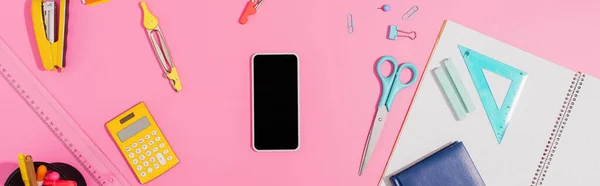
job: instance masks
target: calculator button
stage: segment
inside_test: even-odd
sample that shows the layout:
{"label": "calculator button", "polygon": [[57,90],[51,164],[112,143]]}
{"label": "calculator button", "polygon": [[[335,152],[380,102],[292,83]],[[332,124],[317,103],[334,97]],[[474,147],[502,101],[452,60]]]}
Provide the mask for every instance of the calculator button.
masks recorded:
{"label": "calculator button", "polygon": [[139,158],[140,160],[144,160],[145,158],[145,156],[144,155],[140,155]]}
{"label": "calculator button", "polygon": [[138,148],[138,150],[137,148],[135,152],[139,154],[140,152],[141,154],[141,149]]}
{"label": "calculator button", "polygon": [[150,162],[155,162],[156,159],[154,157],[150,157],[152,158],[149,158]]}
{"label": "calculator button", "polygon": [[149,164],[149,162],[148,161],[144,161],[143,165],[146,166],[150,165]]}
{"label": "calculator button", "polygon": [[134,153],[129,153],[129,157],[132,158],[135,156]]}
{"label": "calculator button", "polygon": [[128,152],[132,149],[129,147],[127,147],[125,148],[126,152]]}
{"label": "calculator button", "polygon": [[158,169],[159,168],[159,164],[154,164],[154,169]]}
{"label": "calculator button", "polygon": [[135,168],[138,170],[142,170],[142,166],[140,165],[139,165]]}
{"label": "calculator button", "polygon": [[165,149],[163,152],[163,154],[167,154],[169,152],[168,149]]}
{"label": "calculator button", "polygon": [[151,133],[153,136],[157,134],[157,131],[152,131],[152,133]]}
{"label": "calculator button", "polygon": [[161,137],[160,139],[160,136],[157,136],[155,139],[155,141],[160,141]]}
{"label": "calculator button", "polygon": [[137,143],[133,143],[131,146],[134,148],[137,147]]}
{"label": "calculator button", "polygon": [[142,149],[146,150],[148,147],[148,146],[144,144],[143,146],[142,144]]}
{"label": "calculator button", "polygon": [[154,141],[149,141],[148,143],[151,147],[154,143]]}
{"label": "calculator button", "polygon": [[146,175],[146,172],[142,172],[139,174],[143,177],[147,176]]}
{"label": "calculator button", "polygon": [[140,144],[144,142],[144,139],[140,139],[139,138],[138,143],[140,143]]}
{"label": "calculator button", "polygon": [[152,168],[148,168],[147,171],[148,173],[152,173],[153,171],[153,169]]}
{"label": "calculator button", "polygon": [[165,165],[166,164],[166,160],[165,159],[161,153],[158,153],[156,157],[157,157],[158,160],[161,165]]}
{"label": "calculator button", "polygon": [[151,156],[152,153],[150,151],[146,151],[146,156]]}
{"label": "calculator button", "polygon": [[167,159],[167,160],[171,161],[169,160],[172,160],[172,156],[168,156]]}
{"label": "calculator button", "polygon": [[152,150],[155,152],[158,151],[158,147],[154,147]]}
{"label": "calculator button", "polygon": [[162,143],[158,146],[161,148],[162,148],[166,145],[163,143]]}
{"label": "calculator button", "polygon": [[145,135],[145,139],[150,139],[150,135]]}
{"label": "calculator button", "polygon": [[138,159],[134,159],[132,162],[135,164],[138,164]]}

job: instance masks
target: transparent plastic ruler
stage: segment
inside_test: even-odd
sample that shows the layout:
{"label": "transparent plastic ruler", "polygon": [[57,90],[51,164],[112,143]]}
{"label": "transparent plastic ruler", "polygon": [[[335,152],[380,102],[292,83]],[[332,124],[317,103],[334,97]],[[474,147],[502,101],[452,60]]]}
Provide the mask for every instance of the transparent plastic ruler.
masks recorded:
{"label": "transparent plastic ruler", "polygon": [[102,186],[129,186],[130,184],[125,178],[85,133],[79,126],[47,91],[4,42],[0,37],[0,74],[8,84],[4,84],[0,83],[0,86],[11,86],[15,91],[41,120],[49,130],[53,132],[66,148],[98,184]]}

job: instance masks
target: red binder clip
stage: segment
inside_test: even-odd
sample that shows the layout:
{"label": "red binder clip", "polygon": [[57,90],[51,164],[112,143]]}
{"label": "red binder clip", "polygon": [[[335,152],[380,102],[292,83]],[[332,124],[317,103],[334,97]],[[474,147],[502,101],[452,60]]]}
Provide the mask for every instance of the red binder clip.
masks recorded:
{"label": "red binder clip", "polygon": [[239,23],[242,24],[246,24],[248,20],[248,16],[255,14],[257,10],[263,2],[265,0],[250,0],[246,5],[242,14],[239,20]]}

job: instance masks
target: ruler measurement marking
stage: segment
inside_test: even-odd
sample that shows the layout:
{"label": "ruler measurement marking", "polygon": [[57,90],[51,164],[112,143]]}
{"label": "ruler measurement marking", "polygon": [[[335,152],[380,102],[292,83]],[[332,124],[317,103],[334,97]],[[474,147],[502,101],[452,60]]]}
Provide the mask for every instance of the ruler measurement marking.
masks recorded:
{"label": "ruler measurement marking", "polygon": [[[89,138],[69,116],[62,112],[60,105],[56,106],[56,102],[45,90],[39,83],[36,85],[37,81],[30,72],[26,71],[26,68],[10,50],[0,38],[0,52],[8,56],[0,56],[11,58],[8,61],[0,60],[0,70],[9,84],[14,88],[17,93],[34,112],[53,133],[63,141],[63,144],[71,153],[83,166],[100,185],[129,185],[129,183],[110,161],[97,147]],[[69,140],[69,138],[55,123],[54,119],[45,112],[43,106],[47,106],[50,111],[54,111],[66,126],[61,126],[71,130],[73,134],[81,137],[80,145],[85,148],[86,152],[91,153],[90,156],[96,157],[96,163],[104,166],[100,167],[105,169],[104,175],[109,177],[106,180],[77,148],[78,146]],[[19,78],[28,79],[32,82],[23,84],[16,80]],[[16,74],[11,74],[7,67],[12,70],[16,70]],[[31,95],[27,88],[33,88],[33,95]],[[45,100],[40,101],[41,105],[36,102],[36,98]],[[9,66],[1,64],[7,62]],[[112,178],[119,178],[117,182]],[[119,177],[114,173],[119,173]]]}
{"label": "ruler measurement marking", "polygon": [[[31,102],[30,100],[31,106],[35,106],[35,109],[38,110],[37,114],[38,114],[47,122],[43,122],[51,128],[55,125],[54,124],[51,120],[50,122],[51,117],[45,116],[45,111],[42,111],[40,107],[35,105],[35,101],[31,100]],[[102,177],[97,177],[95,176],[96,172],[83,156],[79,153],[78,159],[85,165],[84,167],[93,174],[96,178],[100,179]],[[68,138],[63,138],[64,134],[62,132],[58,132],[59,128],[58,127],[54,127],[54,133],[60,137],[60,138],[66,142],[69,142]],[[77,151],[72,143],[68,143],[68,147],[72,152],[76,152]],[[21,89],[21,85],[16,85],[17,91],[23,93],[24,95],[25,91],[26,90]],[[16,79],[11,79],[11,81],[14,85],[16,83]],[[9,74],[6,74],[6,77],[10,78],[13,77]],[[30,98],[29,94],[24,98],[29,99],[31,99]],[[99,180],[97,181],[102,181],[102,185],[104,185],[104,180]],[[3,72],[6,72],[6,69],[3,69]]]}

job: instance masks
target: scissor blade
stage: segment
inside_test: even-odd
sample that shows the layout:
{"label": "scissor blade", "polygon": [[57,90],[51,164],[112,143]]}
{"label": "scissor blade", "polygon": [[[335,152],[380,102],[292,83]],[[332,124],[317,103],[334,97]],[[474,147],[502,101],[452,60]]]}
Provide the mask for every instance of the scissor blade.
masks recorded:
{"label": "scissor blade", "polygon": [[383,125],[385,121],[388,112],[386,106],[382,106],[378,108],[376,116],[372,124],[370,132],[368,136],[367,143],[363,153],[363,156],[360,169],[359,170],[359,176],[363,174],[362,173],[364,169],[370,160],[373,154],[376,145],[383,128]]}

